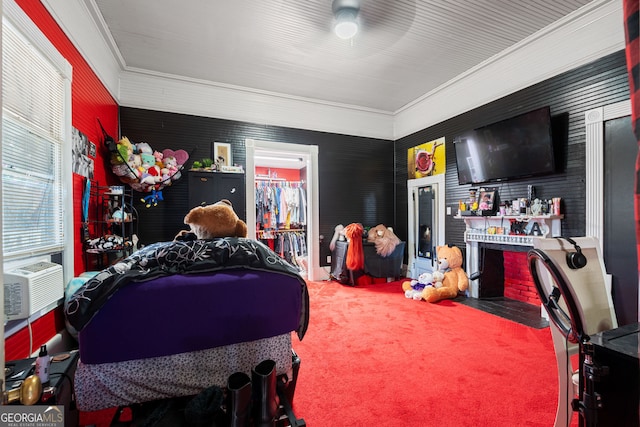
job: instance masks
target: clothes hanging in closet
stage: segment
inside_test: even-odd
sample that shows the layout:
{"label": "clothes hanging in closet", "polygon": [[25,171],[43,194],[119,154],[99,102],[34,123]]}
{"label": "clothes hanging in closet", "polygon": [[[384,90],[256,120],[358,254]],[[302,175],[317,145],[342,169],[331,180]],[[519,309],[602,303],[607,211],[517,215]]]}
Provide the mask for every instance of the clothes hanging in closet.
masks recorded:
{"label": "clothes hanging in closet", "polygon": [[308,255],[307,254],[306,238],[303,232],[279,232],[278,235],[274,241],[274,251],[280,255],[283,258],[293,264],[296,264],[296,258]]}
{"label": "clothes hanging in closet", "polygon": [[256,221],[261,229],[281,229],[304,228],[307,220],[306,207],[306,190],[297,182],[257,182],[255,190],[256,192]]}
{"label": "clothes hanging in closet", "polygon": [[308,256],[306,236],[305,232],[299,231],[273,230],[260,230],[258,233],[258,239],[265,244],[280,256],[291,264],[298,267],[302,271],[306,272],[308,263]]}
{"label": "clothes hanging in closet", "polygon": [[306,192],[301,182],[270,181],[257,181],[255,187],[257,238],[291,264],[298,267],[300,271],[306,273],[308,264],[307,244],[305,231],[307,218],[306,207]]}

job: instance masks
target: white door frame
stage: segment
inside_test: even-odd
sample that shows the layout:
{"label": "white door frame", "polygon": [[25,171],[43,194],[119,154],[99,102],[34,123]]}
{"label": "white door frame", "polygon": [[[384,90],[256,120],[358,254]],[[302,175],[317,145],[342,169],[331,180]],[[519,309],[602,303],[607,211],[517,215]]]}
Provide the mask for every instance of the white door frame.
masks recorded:
{"label": "white door frame", "polygon": [[407,180],[408,196],[408,269],[407,276],[413,278],[417,279],[418,271],[429,270],[429,268],[419,268],[420,261],[417,257],[416,252],[416,237],[417,231],[415,226],[418,215],[418,203],[416,203],[415,194],[418,188],[430,185],[434,187],[436,201],[434,230],[435,238],[433,241],[434,246],[441,246],[445,244],[445,174],[437,174],[439,175],[425,177],[416,179]]}
{"label": "white door frame", "polygon": [[604,212],[604,164],[602,160],[604,153],[604,122],[610,120],[631,115],[631,100],[627,100],[585,111],[586,147],[586,229],[585,236],[593,236],[597,238],[603,252]]}
{"label": "white door frame", "polygon": [[[586,218],[585,236],[596,236],[600,245],[600,252],[603,253],[604,237],[604,164],[602,160],[604,153],[604,122],[610,120],[631,115],[631,100],[627,100],[585,111],[585,124],[586,136],[585,140],[586,150],[586,192],[585,196]],[[611,276],[607,273],[607,292],[611,295]],[[640,320],[640,310],[637,318]],[[638,302],[640,306],[640,292]]]}
{"label": "white door frame", "polygon": [[308,217],[307,224],[308,276],[308,280],[323,280],[326,274],[320,267],[319,258],[319,197],[318,166],[318,146],[245,139],[246,155],[246,219],[248,230],[248,237],[256,239],[255,165],[254,158],[256,151],[265,150],[272,152],[295,153],[300,155],[307,163],[307,213]]}

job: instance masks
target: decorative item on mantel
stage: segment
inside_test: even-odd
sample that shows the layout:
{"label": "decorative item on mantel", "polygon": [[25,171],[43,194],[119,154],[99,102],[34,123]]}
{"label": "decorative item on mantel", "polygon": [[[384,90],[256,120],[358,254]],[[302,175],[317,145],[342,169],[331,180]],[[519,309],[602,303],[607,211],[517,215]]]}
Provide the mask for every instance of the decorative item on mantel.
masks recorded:
{"label": "decorative item on mantel", "polygon": [[[460,210],[456,218],[465,219],[466,227],[464,238],[466,243],[475,242],[484,242],[500,244],[532,245],[535,238],[561,236],[561,222],[564,217],[560,212],[553,209],[553,205],[544,200],[536,199],[525,205],[518,199],[511,201],[507,200],[501,203],[499,214],[490,216],[480,214],[480,209],[476,212]],[[467,211],[471,215],[465,215]]]}
{"label": "decorative item on mantel", "polygon": [[125,135],[117,142],[107,133],[98,119],[103,134],[104,142],[110,153],[110,161],[113,173],[119,177],[120,181],[130,185],[133,190],[151,194],[141,199],[147,207],[154,206],[163,199],[161,190],[181,178],[181,172],[189,158],[189,154],[184,150],[178,150],[166,149],[162,151],[153,150],[149,144],[144,142],[132,143]]}
{"label": "decorative item on mantel", "polygon": [[[458,210],[458,216],[491,216],[495,215],[500,204],[498,189],[494,187],[482,187],[484,188],[477,189],[473,188],[469,190],[469,198],[468,202],[459,201]],[[479,190],[480,195],[478,200],[477,194]]]}

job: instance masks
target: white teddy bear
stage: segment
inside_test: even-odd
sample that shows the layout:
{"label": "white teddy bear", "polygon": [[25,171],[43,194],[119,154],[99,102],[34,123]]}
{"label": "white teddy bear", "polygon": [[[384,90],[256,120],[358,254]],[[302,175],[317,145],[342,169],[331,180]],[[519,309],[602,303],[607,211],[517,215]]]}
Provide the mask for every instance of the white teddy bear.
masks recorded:
{"label": "white teddy bear", "polygon": [[[423,291],[426,286],[433,286],[433,277],[432,273],[425,272],[420,275],[417,280],[413,279],[410,283],[410,288],[405,290],[405,298],[412,299],[418,301],[422,299],[422,295]],[[442,284],[440,281],[440,287]]]}

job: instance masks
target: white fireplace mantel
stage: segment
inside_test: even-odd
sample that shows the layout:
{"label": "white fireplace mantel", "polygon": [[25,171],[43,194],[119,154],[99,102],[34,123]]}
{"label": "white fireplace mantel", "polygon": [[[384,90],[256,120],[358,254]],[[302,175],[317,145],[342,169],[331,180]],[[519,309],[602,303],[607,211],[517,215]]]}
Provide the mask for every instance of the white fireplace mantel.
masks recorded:
{"label": "white fireplace mantel", "polygon": [[[466,227],[464,237],[466,245],[466,272],[469,277],[480,271],[480,243],[488,243],[495,245],[504,245],[505,249],[509,246],[518,246],[533,247],[534,240],[549,237],[561,237],[561,220],[565,217],[561,215],[545,215],[489,216],[477,216],[473,215],[465,216],[459,215],[453,218],[464,220]],[[524,234],[509,234],[513,220],[530,224],[537,223],[541,233],[540,235]],[[469,296],[473,298],[479,298],[479,280],[469,280]]]}

